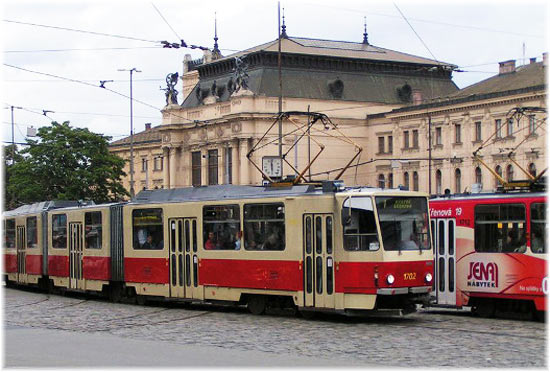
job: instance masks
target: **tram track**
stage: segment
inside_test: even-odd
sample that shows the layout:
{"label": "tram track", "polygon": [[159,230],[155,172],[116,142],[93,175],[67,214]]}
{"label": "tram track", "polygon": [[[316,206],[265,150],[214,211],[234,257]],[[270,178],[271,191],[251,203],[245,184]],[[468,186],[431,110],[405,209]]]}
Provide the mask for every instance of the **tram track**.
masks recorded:
{"label": "tram track", "polygon": [[5,306],[6,309],[10,309],[23,307],[30,306],[42,303],[50,300],[50,298],[48,295],[47,298],[42,300],[29,303],[16,305],[10,306]]}
{"label": "tram track", "polygon": [[[163,324],[180,321],[184,321],[207,315],[214,312],[212,311],[206,311],[199,314],[197,314],[180,318],[170,319],[163,320],[154,322],[149,322],[146,324],[133,324],[125,325],[118,327],[109,327],[102,329],[97,329],[96,332],[108,332],[113,330],[124,329],[129,329],[139,327],[155,325]],[[148,314],[140,314],[143,316]]]}

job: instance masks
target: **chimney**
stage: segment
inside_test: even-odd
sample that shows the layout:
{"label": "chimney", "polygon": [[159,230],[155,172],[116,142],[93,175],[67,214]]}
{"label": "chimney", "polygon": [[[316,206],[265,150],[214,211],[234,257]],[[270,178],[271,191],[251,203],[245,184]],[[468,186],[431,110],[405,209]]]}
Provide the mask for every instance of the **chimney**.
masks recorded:
{"label": "chimney", "polygon": [[500,62],[499,65],[499,75],[504,74],[511,73],[515,71],[515,60],[507,60],[509,61]]}
{"label": "chimney", "polygon": [[422,95],[422,91],[418,89],[413,89],[412,94],[413,105],[417,105],[422,104],[423,99]]}
{"label": "chimney", "polygon": [[530,58],[530,64],[532,64],[536,63],[536,57],[532,57],[534,58]]}
{"label": "chimney", "polygon": [[547,55],[548,53],[546,52],[544,53],[543,54],[543,65],[546,66],[547,66]]}
{"label": "chimney", "polygon": [[145,123],[145,131],[147,131],[151,130],[151,123]]}

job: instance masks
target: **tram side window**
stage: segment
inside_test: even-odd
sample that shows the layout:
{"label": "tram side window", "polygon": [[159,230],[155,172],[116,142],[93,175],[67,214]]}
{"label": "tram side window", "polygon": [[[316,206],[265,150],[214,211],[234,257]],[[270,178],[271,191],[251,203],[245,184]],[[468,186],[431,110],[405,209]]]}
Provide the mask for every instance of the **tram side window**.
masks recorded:
{"label": "tram side window", "polygon": [[102,212],[98,211],[93,212],[85,212],[85,248],[90,249],[102,249]]}
{"label": "tram side window", "polygon": [[133,245],[134,249],[155,250],[160,250],[164,248],[163,233],[163,210],[160,208],[151,208],[147,209],[136,209],[132,211],[133,235]]}
{"label": "tram side window", "polygon": [[52,248],[59,248],[63,249],[67,247],[67,218],[66,214],[57,214],[52,216]]}
{"label": "tram side window", "polygon": [[531,249],[533,253],[546,253],[546,231],[545,227],[546,217],[546,208],[544,203],[533,203],[531,206],[531,237],[530,235],[531,243]]}
{"label": "tram side window", "polygon": [[281,251],[285,249],[285,208],[283,203],[273,203],[271,204],[249,204],[244,206],[244,228],[245,250],[264,250]]}
{"label": "tram side window", "polygon": [[15,220],[13,219],[7,219],[6,218],[4,227],[4,231],[5,239],[4,237],[5,244],[5,248],[15,248],[15,230],[16,232],[15,224]]}
{"label": "tram side window", "polygon": [[26,221],[26,225],[27,232],[26,230],[27,242],[27,248],[36,248],[38,245],[37,219],[37,218],[38,217],[28,217]]}
{"label": "tram side window", "polygon": [[355,198],[349,198],[344,201],[343,208],[351,211],[349,220],[344,227],[344,249],[347,251],[374,251],[379,249],[379,243],[373,205],[371,199],[366,197],[359,197]]}
{"label": "tram side window", "polygon": [[241,245],[240,211],[238,205],[217,205],[215,206],[207,206],[203,207],[203,244],[205,250],[239,250]]}
{"label": "tram side window", "polygon": [[512,252],[521,253],[526,251],[526,236],[525,232],[526,224],[525,205],[517,204],[495,204],[493,205],[479,205],[475,207],[475,250],[478,252]]}

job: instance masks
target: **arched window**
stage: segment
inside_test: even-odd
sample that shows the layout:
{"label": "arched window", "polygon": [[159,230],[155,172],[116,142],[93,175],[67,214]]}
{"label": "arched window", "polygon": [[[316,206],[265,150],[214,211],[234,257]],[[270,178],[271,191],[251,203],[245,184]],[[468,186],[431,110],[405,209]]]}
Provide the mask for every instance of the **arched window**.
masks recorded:
{"label": "arched window", "polygon": [[383,174],[379,174],[378,179],[378,187],[381,188],[385,188],[385,176]]}
{"label": "arched window", "polygon": [[436,170],[436,194],[440,195],[441,193],[442,195],[442,174],[440,170]]}
{"label": "arched window", "polygon": [[460,169],[457,168],[455,171],[455,193],[460,193],[462,189],[461,180],[461,173]]}
{"label": "arched window", "polygon": [[[501,178],[502,176],[502,169],[500,165],[498,165],[495,167],[495,171]],[[500,183],[499,179],[495,177],[495,188],[497,188],[500,184]]]}
{"label": "arched window", "polygon": [[480,168],[481,167],[476,167],[475,172],[475,183],[481,185],[482,183],[482,172]]}
{"label": "arched window", "polygon": [[529,167],[529,172],[532,176],[536,177],[537,173],[536,166],[534,163],[530,163],[528,169]]}
{"label": "arched window", "polygon": [[408,190],[409,188],[409,173],[407,172],[405,172],[403,176],[404,177],[403,182],[404,180],[404,185]]}
{"label": "arched window", "polygon": [[509,182],[513,181],[514,177],[513,165],[509,164],[506,169],[506,178],[507,182]]}
{"label": "arched window", "polygon": [[389,173],[388,176],[388,188],[393,188],[393,173]]}
{"label": "arched window", "polygon": [[419,180],[418,173],[419,172],[415,171],[413,173],[413,190],[415,191],[419,191]]}

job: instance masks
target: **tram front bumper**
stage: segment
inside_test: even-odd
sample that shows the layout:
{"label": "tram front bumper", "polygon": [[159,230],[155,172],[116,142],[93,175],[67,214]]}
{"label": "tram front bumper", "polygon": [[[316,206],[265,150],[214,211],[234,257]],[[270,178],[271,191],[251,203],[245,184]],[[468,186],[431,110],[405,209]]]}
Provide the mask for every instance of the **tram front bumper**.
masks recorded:
{"label": "tram front bumper", "polygon": [[414,294],[422,294],[429,293],[433,287],[429,286],[423,286],[421,287],[411,287],[389,288],[381,288],[377,289],[377,294],[380,295],[391,295]]}

